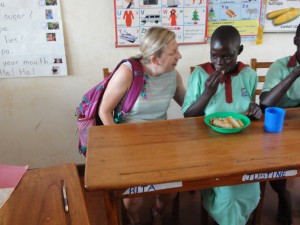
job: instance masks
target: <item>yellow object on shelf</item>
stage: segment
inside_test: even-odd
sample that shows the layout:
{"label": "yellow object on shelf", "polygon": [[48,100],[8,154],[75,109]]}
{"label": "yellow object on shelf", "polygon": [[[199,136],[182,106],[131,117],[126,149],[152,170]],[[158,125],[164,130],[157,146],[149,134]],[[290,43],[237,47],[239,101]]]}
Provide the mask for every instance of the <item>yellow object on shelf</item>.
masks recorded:
{"label": "yellow object on shelf", "polygon": [[258,32],[257,37],[256,44],[262,44],[263,35],[264,27],[265,26],[259,26],[258,28]]}
{"label": "yellow object on shelf", "polygon": [[262,44],[263,40],[264,25],[265,23],[266,10],[267,0],[264,0],[263,3],[261,12],[260,17],[260,23],[258,27],[258,31],[257,35],[256,44]]}

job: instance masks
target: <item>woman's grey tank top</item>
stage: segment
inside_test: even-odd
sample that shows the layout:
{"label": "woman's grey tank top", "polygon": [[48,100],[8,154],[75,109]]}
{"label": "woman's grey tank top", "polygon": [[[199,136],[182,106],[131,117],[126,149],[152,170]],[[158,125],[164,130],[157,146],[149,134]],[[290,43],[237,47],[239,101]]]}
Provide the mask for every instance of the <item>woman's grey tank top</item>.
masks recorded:
{"label": "woman's grey tank top", "polygon": [[[121,123],[143,122],[157,120],[162,120],[167,119],[167,111],[170,105],[170,103],[175,94],[176,90],[177,82],[176,71],[174,70],[157,77],[150,76],[144,73],[145,79],[144,87],[134,106],[131,111],[127,114],[123,116]],[[120,110],[120,103],[117,107],[117,112],[121,111]],[[131,64],[126,62],[125,64],[131,68]]]}

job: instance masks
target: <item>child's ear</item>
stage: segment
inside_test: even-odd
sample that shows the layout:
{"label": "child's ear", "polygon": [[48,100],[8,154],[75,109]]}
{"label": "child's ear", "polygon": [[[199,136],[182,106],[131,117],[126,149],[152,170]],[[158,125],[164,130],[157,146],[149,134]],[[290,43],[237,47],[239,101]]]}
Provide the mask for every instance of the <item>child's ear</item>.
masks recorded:
{"label": "child's ear", "polygon": [[242,52],[244,47],[242,46],[244,45],[240,45],[238,53],[239,56]]}
{"label": "child's ear", "polygon": [[300,43],[300,37],[295,36],[294,39],[294,43],[297,47]]}

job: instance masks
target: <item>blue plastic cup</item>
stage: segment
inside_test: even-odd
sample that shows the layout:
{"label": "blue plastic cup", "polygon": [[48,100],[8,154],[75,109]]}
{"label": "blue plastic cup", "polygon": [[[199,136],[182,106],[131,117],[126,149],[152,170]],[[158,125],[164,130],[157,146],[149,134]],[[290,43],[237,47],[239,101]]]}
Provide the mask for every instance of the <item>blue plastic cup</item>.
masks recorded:
{"label": "blue plastic cup", "polygon": [[269,107],[265,109],[265,113],[264,128],[265,131],[273,133],[277,133],[282,131],[284,119],[285,113],[286,112],[285,109],[280,108],[276,107]]}

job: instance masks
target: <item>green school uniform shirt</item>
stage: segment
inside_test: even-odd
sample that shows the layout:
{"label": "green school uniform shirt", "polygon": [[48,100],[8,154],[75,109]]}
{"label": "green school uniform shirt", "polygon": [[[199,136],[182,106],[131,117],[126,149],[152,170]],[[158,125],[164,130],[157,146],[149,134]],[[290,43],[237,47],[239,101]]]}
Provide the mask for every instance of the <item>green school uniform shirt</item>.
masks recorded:
{"label": "green school uniform shirt", "polygon": [[[299,61],[298,63],[296,57],[296,53],[292,56],[290,56],[279,59],[274,62],[270,67],[266,75],[266,79],[263,86],[262,92],[266,92],[270,90],[284,79],[292,72],[295,67],[300,66],[300,65]],[[295,81],[288,90],[279,103],[279,107],[287,108],[288,107],[296,107],[300,105],[300,80],[296,79]]]}
{"label": "green school uniform shirt", "polygon": [[[257,86],[258,80],[256,72],[251,68],[242,63],[239,62],[239,68],[237,73],[235,76],[231,76],[232,96],[232,102],[230,103],[226,102],[226,97],[225,82],[222,84],[220,84],[215,94],[210,100],[204,112],[206,116],[207,115],[216,112],[240,112],[242,113],[247,111],[251,102],[253,102],[255,95],[255,91]],[[204,91],[205,87],[205,82],[210,74],[215,70],[210,62],[196,67],[190,77],[188,87],[182,108],[183,113],[199,98]]]}
{"label": "green school uniform shirt", "polygon": [[[259,182],[239,185],[218,187],[207,189],[201,191],[202,197],[202,202],[208,213],[219,225],[245,225],[247,222],[251,213],[256,207],[260,198],[260,191]],[[220,84],[215,94],[209,102],[205,110],[205,115],[211,114],[211,113],[224,111],[241,112],[245,112],[249,109],[249,104],[253,102],[258,80],[256,72],[248,66],[239,62],[237,73],[234,74],[230,77],[231,81],[231,88],[224,83]],[[205,82],[208,77],[214,70],[214,69],[211,63],[206,63],[195,68],[190,78],[186,95],[184,101],[182,111],[185,112],[200,96],[204,92],[205,86]]]}

